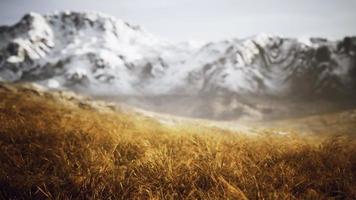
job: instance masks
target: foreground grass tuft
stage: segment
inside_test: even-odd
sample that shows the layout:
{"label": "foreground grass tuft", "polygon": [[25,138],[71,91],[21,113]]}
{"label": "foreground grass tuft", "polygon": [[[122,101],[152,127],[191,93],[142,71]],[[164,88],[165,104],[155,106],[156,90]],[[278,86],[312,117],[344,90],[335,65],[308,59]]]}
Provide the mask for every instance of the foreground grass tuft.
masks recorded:
{"label": "foreground grass tuft", "polygon": [[238,134],[218,129],[188,126],[182,127],[166,127],[148,118],[132,114],[112,111],[99,111],[78,100],[65,100],[61,97],[56,97],[48,93],[38,93],[18,86],[8,89],[0,88],[0,199],[325,199],[329,198],[340,199],[356,199],[356,147],[354,139],[346,136],[321,138],[317,137],[299,137],[295,135],[275,135],[268,132],[257,136]]}

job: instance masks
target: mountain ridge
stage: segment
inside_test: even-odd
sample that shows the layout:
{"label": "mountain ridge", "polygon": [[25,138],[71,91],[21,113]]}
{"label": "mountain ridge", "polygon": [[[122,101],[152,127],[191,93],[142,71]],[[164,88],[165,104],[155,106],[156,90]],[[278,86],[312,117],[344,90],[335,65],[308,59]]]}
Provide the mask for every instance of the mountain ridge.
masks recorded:
{"label": "mountain ridge", "polygon": [[[353,98],[356,87],[356,37],[347,37],[338,41],[330,41],[320,38],[311,38],[309,44],[292,38],[283,38],[275,35],[261,34],[245,39],[234,38],[218,42],[211,42],[201,46],[195,46],[187,42],[175,44],[153,35],[139,27],[107,15],[93,12],[59,12],[54,14],[44,15],[33,13],[26,14],[16,25],[0,27],[0,80],[11,82],[19,82],[28,81],[37,83],[53,89],[69,89],[96,96],[118,97],[123,96],[135,96],[148,97],[173,96],[194,97],[187,102],[194,107],[215,107],[223,107],[223,112],[233,109],[254,109],[258,103],[249,103],[248,97],[254,98],[268,99],[280,98],[288,100],[293,99],[307,101],[311,99],[344,99]],[[152,105],[157,104],[156,100],[149,102],[135,99],[136,105],[145,104]],[[212,103],[196,106],[195,100],[203,101],[207,97]],[[216,99],[222,99],[223,103],[216,105]],[[172,98],[179,104],[186,103]]]}

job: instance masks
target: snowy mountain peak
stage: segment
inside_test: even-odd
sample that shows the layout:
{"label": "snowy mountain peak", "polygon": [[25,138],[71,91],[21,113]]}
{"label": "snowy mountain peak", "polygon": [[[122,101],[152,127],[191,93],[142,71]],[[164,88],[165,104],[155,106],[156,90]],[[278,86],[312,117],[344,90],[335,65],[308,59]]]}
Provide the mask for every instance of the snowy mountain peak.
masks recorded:
{"label": "snowy mountain peak", "polygon": [[213,42],[203,45],[190,42],[174,44],[151,34],[140,27],[101,13],[89,12],[59,12],[46,15],[35,13],[26,14],[16,25],[0,27],[0,80],[9,81],[32,81],[54,89],[72,89],[95,95],[106,96],[140,96],[147,97],[167,95],[190,96],[205,95],[227,99],[234,102],[231,98],[247,96],[288,98],[292,96],[296,98],[337,95],[352,96],[356,88],[356,37],[347,37],[340,41],[330,41],[320,38],[311,38],[308,43],[292,38],[285,38],[265,33],[244,39],[231,39],[218,42]]}
{"label": "snowy mountain peak", "polygon": [[62,12],[46,15],[44,16],[46,19],[54,28],[59,29],[63,32],[70,35],[80,34],[83,31],[95,31],[99,33],[109,34],[113,34],[117,37],[122,37],[122,39],[130,39],[135,36],[144,35],[148,37],[153,37],[148,32],[144,31],[141,27],[127,23],[122,20],[101,13],[93,12],[68,12]]}

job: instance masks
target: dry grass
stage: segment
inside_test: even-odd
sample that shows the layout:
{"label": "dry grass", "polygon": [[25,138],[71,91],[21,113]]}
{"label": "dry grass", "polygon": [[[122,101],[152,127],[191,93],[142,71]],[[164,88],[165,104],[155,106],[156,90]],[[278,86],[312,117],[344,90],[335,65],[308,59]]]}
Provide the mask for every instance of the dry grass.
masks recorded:
{"label": "dry grass", "polygon": [[18,88],[0,88],[0,199],[329,199],[356,199],[356,148],[355,141],[346,136],[328,138],[288,136],[283,136],[266,133],[258,136],[250,136],[232,133],[218,129],[188,126],[184,127],[165,127],[150,119],[134,115],[115,112],[99,112],[75,100],[64,100],[45,93]]}

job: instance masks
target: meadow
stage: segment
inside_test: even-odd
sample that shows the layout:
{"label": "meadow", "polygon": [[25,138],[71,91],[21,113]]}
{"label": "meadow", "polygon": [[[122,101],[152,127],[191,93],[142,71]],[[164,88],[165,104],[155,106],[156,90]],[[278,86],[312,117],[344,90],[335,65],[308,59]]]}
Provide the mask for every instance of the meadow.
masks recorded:
{"label": "meadow", "polygon": [[356,199],[356,141],[353,136],[333,134],[324,135],[316,134],[308,136],[295,133],[280,135],[267,129],[259,134],[251,134],[211,127],[197,126],[191,124],[172,126],[162,124],[154,119],[135,113],[104,105],[98,105],[87,99],[59,92],[46,92],[20,85],[12,85],[0,84],[0,199],[158,199]]}

